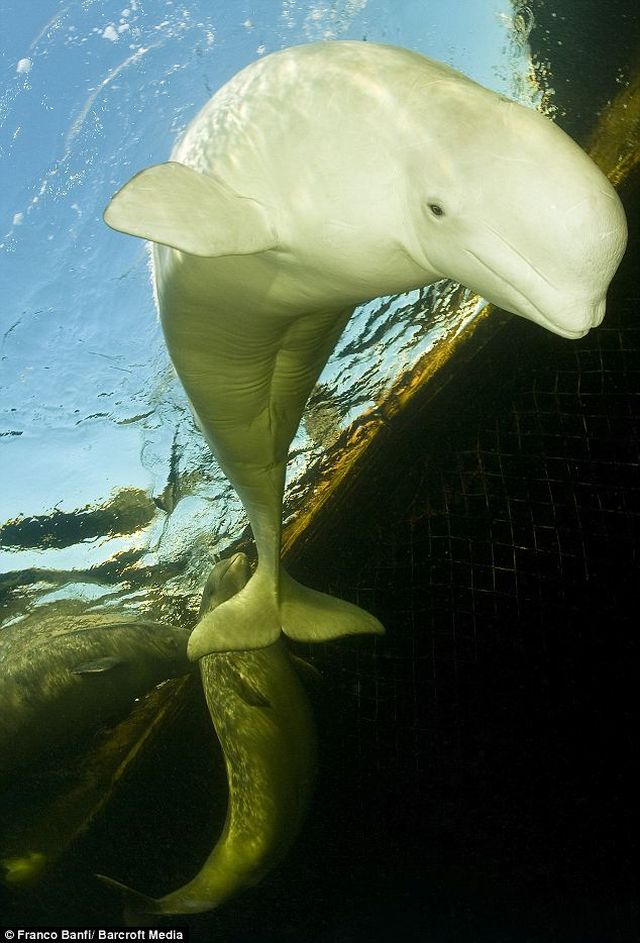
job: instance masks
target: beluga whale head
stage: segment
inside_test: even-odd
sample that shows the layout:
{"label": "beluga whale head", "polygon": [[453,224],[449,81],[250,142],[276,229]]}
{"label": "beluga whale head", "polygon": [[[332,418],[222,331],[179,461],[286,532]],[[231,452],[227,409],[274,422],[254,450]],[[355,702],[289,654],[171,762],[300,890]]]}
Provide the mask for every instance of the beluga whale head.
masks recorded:
{"label": "beluga whale head", "polygon": [[[295,260],[283,255],[311,295],[317,280],[326,299],[328,282],[342,301],[366,300],[449,277],[504,309],[533,321],[563,337],[579,338],[603,319],[607,289],[625,250],[627,231],[624,209],[613,187],[587,154],[548,117],[483,87],[445,65],[394,47],[344,42],[278,52],[282,88],[295,79],[294,116],[271,124],[279,141],[279,161],[263,166],[260,198],[277,196],[276,226],[282,247],[295,246]],[[324,70],[302,67],[320,59]]]}
{"label": "beluga whale head", "polygon": [[411,179],[418,182],[412,208],[412,237],[407,247],[414,259],[430,272],[456,280],[503,309],[530,320],[565,338],[580,338],[604,319],[607,289],[623,255],[627,238],[626,218],[619,198],[611,184],[585,152],[547,117],[488,90],[436,63],[431,66],[442,74],[428,85],[420,102],[416,91],[411,97],[417,131],[413,146],[407,146],[404,156]]}

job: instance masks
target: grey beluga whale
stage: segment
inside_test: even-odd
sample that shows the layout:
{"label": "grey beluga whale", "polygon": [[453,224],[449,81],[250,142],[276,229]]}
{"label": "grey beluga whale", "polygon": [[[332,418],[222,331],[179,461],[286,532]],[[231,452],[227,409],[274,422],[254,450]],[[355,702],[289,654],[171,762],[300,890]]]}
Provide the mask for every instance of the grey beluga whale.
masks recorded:
{"label": "grey beluga whale", "polygon": [[143,619],[126,610],[83,611],[72,601],[66,600],[39,607],[15,623],[0,628],[0,785],[25,766],[42,765],[47,758],[55,760],[61,747],[106,723],[121,719],[133,706],[136,700],[162,681],[188,673],[194,669],[187,656],[188,629]]}
{"label": "grey beluga whale", "polygon": [[[222,833],[196,875],[181,887],[159,898],[150,898],[102,874],[97,877],[123,893],[126,922],[135,923],[145,914],[197,913],[216,908],[245,889],[258,883],[283,859],[296,838],[305,817],[315,779],[317,756],[316,734],[311,708],[293,658],[289,653],[282,637],[271,645],[255,651],[208,654],[198,662],[210,715],[224,754],[229,790],[226,817]],[[213,611],[243,589],[250,575],[246,555],[238,553],[214,566],[204,591],[201,612]]]}
{"label": "grey beluga whale", "polygon": [[219,462],[244,504],[255,538],[259,562],[255,574],[237,595],[202,618],[189,640],[189,656],[194,659],[210,652],[268,646],[283,632],[296,640],[311,641],[382,629],[377,620],[356,607],[297,584],[280,566],[281,511],[288,451],[308,396],[356,305],[376,297],[408,291],[449,277],[504,309],[531,320],[565,338],[580,338],[603,319],[606,291],[627,245],[623,206],[610,183],[580,147],[546,117],[486,89],[447,66],[405,49],[356,41],[332,41],[285,49],[251,64],[220,89],[193,120],[167,162],[145,169],[125,184],[108,205],[104,219],[112,228],[153,241],[154,281],[160,317],[170,355],[197,418]]}

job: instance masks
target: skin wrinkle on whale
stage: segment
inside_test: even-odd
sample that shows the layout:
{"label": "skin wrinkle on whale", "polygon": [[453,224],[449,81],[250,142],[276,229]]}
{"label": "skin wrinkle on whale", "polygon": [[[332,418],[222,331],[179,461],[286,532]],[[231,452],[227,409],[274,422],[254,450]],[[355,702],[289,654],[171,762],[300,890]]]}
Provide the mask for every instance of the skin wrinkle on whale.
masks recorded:
{"label": "skin wrinkle on whale", "polygon": [[497,305],[567,338],[579,338],[603,319],[606,290],[626,247],[626,219],[616,192],[588,156],[549,119],[482,87],[451,68],[404,49],[363,42],[334,41],[289,48],[253,63],[225,84],[193,120],[167,162],[140,172],[115,195],[104,215],[112,228],[154,241],[153,266],[157,303],[170,356],[207,440],[245,507],[256,542],[259,567],[240,593],[202,618],[189,639],[189,656],[195,659],[209,652],[265,647],[284,632],[298,641],[318,641],[354,633],[383,631],[378,621],[356,607],[299,585],[280,568],[281,513],[288,451],[308,397],[355,306],[371,299],[411,291],[448,277]]}

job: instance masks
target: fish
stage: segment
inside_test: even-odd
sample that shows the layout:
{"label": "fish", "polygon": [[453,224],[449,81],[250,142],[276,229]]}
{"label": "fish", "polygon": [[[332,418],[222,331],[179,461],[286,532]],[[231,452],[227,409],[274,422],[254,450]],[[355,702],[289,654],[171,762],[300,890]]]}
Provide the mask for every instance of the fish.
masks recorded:
{"label": "fish", "polygon": [[259,564],[247,585],[227,602],[204,615],[189,638],[188,655],[195,660],[212,652],[267,647],[283,633],[296,641],[315,642],[358,633],[382,633],[380,621],[354,605],[297,583],[280,564],[282,505],[289,448],[310,393],[357,305],[451,278],[504,310],[535,322],[563,338],[578,339],[603,320],[608,286],[626,249],[627,227],[623,206],[609,181],[579,146],[547,117],[484,87],[446,65],[403,48],[358,41],[331,41],[292,47],[261,58],[230,79],[197,114],[166,161],[141,170],[113,196],[103,215],[110,228],[151,241],[155,297],[168,350],[198,423],[245,508],[256,543]]}
{"label": "fish", "polygon": [[131,710],[135,701],[162,681],[190,673],[194,668],[186,653],[189,632],[187,628],[141,619],[132,613],[123,611],[80,611],[72,600],[39,607],[23,619],[0,629],[0,783],[8,781],[23,769],[44,764],[57,757],[60,749],[106,723],[119,721]]}
{"label": "fish", "polygon": [[[203,657],[198,664],[212,722],[223,752],[228,780],[228,804],[223,831],[197,874],[182,887],[159,898],[148,897],[103,874],[97,877],[123,894],[126,922],[134,925],[147,915],[192,914],[211,910],[258,883],[283,860],[299,833],[306,815],[315,782],[317,763],[317,738],[311,706],[299,676],[297,661],[289,653],[282,637],[266,648],[244,652],[214,653]],[[243,590],[249,578],[248,558],[241,552],[214,565],[203,595],[203,608],[209,612]]]}

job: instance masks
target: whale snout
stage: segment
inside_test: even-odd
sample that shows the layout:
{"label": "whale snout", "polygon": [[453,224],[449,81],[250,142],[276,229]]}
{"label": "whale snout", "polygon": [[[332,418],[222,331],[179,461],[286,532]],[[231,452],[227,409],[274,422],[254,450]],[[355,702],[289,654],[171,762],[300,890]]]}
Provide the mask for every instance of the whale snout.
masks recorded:
{"label": "whale snout", "polygon": [[603,297],[593,308],[590,327],[598,327],[603,321],[606,309],[606,297]]}
{"label": "whale snout", "polygon": [[606,308],[606,297],[603,297],[596,302],[578,306],[573,310],[569,309],[567,313],[566,322],[570,326],[569,329],[580,336],[585,336],[591,329],[600,325],[604,319]]}
{"label": "whale snout", "polygon": [[519,312],[529,319],[535,321],[555,334],[570,339],[579,339],[587,335],[591,329],[600,325],[603,321],[606,309],[606,296],[594,303],[580,303],[576,305],[567,305],[563,308],[559,307],[547,316],[539,310],[535,315]]}

